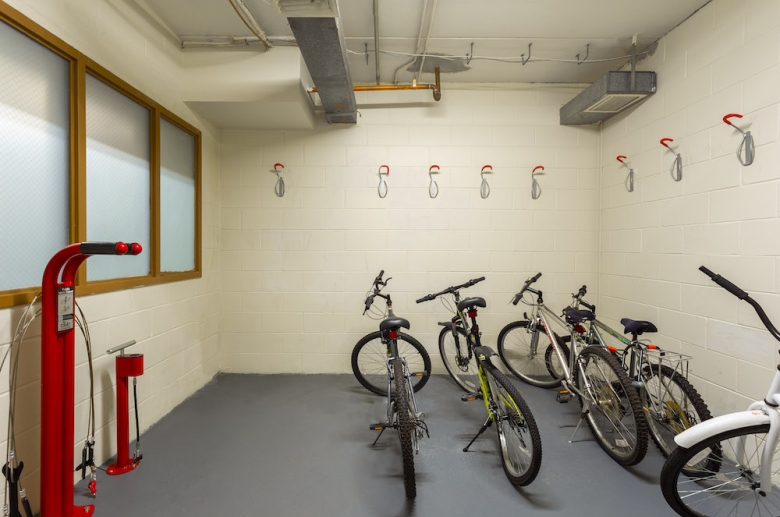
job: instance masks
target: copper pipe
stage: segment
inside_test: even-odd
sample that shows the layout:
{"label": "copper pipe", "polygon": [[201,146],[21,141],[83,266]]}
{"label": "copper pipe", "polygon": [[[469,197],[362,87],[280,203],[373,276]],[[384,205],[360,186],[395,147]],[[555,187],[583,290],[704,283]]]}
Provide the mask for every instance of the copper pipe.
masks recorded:
{"label": "copper pipe", "polygon": [[[433,90],[434,99],[438,102],[441,98],[440,72],[439,67],[436,67],[435,72],[436,84],[390,85],[359,85],[353,86],[353,91],[359,92],[364,91],[380,91],[403,90]],[[318,91],[316,87],[309,89],[309,93],[317,93]]]}

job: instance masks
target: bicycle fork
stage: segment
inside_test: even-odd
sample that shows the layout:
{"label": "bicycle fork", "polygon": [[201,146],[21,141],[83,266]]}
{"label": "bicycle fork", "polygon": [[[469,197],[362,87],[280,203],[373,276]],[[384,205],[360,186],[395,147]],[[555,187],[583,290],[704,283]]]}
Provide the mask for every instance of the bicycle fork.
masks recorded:
{"label": "bicycle fork", "polygon": [[[760,474],[759,472],[760,483],[754,490],[764,498],[772,491],[772,463],[775,450],[780,439],[780,413],[775,407],[768,407],[765,401],[754,402],[749,408],[749,411],[757,410],[761,410],[770,417],[770,428],[765,441],[764,449],[762,452]],[[739,467],[747,469],[747,452],[745,449],[744,436],[737,441],[736,448],[736,459]]]}

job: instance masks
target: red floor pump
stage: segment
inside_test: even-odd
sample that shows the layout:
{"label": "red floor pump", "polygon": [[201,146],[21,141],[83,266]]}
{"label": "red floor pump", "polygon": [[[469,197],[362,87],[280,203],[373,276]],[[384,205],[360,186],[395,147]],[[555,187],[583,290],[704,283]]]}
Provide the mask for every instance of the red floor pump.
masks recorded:
{"label": "red floor pump", "polygon": [[73,501],[74,427],[74,395],[75,387],[74,282],[76,273],[81,264],[91,255],[139,255],[142,250],[141,245],[134,243],[129,245],[122,242],[84,242],[69,245],[56,253],[46,266],[42,280],[41,377],[41,458],[40,475],[41,517],[90,517],[94,512],[94,505],[75,507]]}
{"label": "red floor pump", "polygon": [[140,439],[138,420],[137,396],[135,396],[136,435],[136,451],[132,458],[129,454],[128,379],[133,377],[135,395],[135,378],[143,374],[144,367],[143,354],[137,354],[125,355],[125,349],[135,344],[134,340],[109,350],[108,354],[120,353],[116,360],[117,396],[117,461],[106,469],[106,473],[110,475],[120,475],[131,471],[139,465],[141,458],[139,447]]}

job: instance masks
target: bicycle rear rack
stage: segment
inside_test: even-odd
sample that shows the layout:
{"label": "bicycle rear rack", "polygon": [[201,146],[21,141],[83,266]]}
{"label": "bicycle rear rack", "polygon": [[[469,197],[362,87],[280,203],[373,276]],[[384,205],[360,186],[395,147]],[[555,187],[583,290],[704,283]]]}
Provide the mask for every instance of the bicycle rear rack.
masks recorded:
{"label": "bicycle rear rack", "polygon": [[[667,368],[671,370],[669,377],[673,377],[676,373],[688,380],[689,362],[692,358],[692,356],[676,352],[658,349],[644,349],[645,359],[653,370],[657,364],[659,374],[662,369]],[[657,387],[658,393],[653,394],[660,400],[664,400],[662,390],[666,389],[663,383],[657,383]]]}

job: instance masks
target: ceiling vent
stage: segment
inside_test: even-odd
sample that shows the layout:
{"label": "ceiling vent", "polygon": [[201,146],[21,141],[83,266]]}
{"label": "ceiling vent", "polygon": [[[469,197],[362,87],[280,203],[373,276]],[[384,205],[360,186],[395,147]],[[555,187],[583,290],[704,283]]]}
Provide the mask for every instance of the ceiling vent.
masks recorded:
{"label": "ceiling vent", "polygon": [[[626,71],[622,72],[609,72],[578,95],[560,109],[560,125],[585,125],[598,123],[624,110],[641,102],[656,92],[656,72],[635,72]],[[632,88],[632,74],[634,83]]]}
{"label": "ceiling vent", "polygon": [[338,10],[335,4],[337,0],[272,0],[280,14],[289,17],[317,17],[334,18],[337,16]]}

